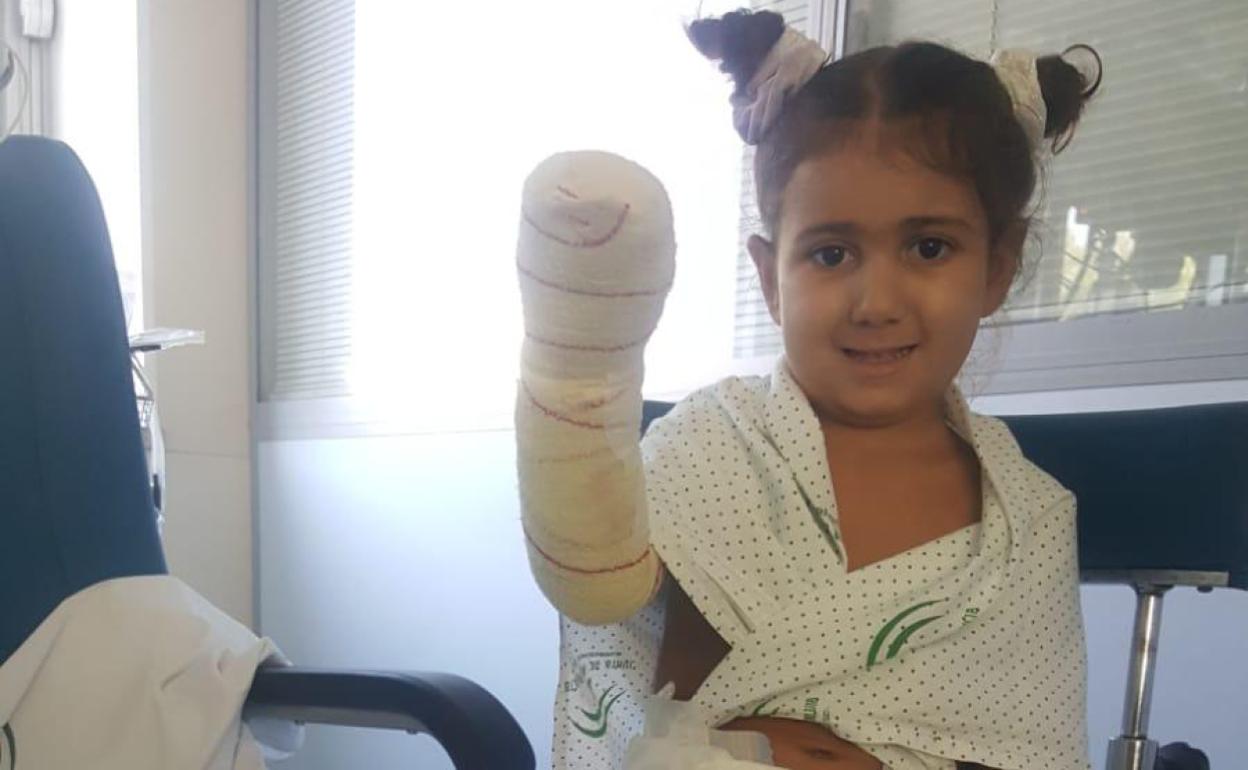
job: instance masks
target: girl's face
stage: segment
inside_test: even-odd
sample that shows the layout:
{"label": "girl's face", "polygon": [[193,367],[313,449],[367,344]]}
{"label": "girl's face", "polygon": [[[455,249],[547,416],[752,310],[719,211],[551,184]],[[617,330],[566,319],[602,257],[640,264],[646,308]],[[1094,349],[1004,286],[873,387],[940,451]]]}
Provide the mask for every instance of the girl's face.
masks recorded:
{"label": "girl's face", "polygon": [[868,138],[856,138],[833,150],[805,159],[795,170],[781,196],[775,244],[754,235],[749,244],[772,317],[781,327],[789,367],[822,420],[860,427],[879,427],[940,416],[944,393],[967,357],[981,319],[1000,308],[1012,280],[1023,231],[1001,238],[1003,251],[990,261],[988,223],[973,186],[967,181],[944,175]]}

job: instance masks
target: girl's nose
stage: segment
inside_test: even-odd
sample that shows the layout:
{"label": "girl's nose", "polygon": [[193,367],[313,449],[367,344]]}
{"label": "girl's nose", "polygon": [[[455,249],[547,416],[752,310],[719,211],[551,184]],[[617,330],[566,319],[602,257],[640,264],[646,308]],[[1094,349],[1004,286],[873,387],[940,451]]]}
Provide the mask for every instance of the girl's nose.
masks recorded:
{"label": "girl's nose", "polygon": [[885,326],[900,321],[903,314],[903,278],[901,268],[892,260],[878,257],[874,258],[867,257],[855,273],[851,290],[850,321],[856,325],[869,326]]}

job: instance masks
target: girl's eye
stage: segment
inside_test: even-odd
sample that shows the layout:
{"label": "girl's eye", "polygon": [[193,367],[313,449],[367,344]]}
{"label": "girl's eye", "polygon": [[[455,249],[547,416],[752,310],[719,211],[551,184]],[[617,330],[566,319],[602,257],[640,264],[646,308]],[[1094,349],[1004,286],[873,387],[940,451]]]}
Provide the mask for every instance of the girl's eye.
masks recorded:
{"label": "girl's eye", "polygon": [[914,248],[921,260],[926,261],[934,261],[946,255],[951,245],[946,241],[942,239],[933,237],[921,238],[916,242]]}
{"label": "girl's eye", "polygon": [[844,261],[847,255],[845,247],[839,246],[827,246],[815,250],[810,257],[819,265],[825,267],[836,267]]}

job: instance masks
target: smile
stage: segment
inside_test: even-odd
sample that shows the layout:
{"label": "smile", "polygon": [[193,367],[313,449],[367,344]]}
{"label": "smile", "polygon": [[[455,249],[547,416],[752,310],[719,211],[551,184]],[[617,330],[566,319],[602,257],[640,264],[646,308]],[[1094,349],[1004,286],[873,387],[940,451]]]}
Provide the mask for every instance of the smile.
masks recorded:
{"label": "smile", "polygon": [[906,359],[918,345],[909,345],[904,347],[866,351],[847,348],[842,349],[846,356],[857,363],[870,364],[887,364],[896,362]]}

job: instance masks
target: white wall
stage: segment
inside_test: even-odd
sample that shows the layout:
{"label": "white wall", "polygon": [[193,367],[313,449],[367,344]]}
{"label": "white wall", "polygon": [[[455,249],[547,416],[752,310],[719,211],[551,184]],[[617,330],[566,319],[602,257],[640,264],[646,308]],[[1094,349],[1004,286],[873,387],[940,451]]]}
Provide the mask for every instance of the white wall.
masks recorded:
{"label": "white wall", "polygon": [[247,624],[253,623],[251,460],[250,411],[252,396],[250,365],[251,291],[248,278],[248,61],[246,0],[183,2],[139,0],[139,47],[144,275],[147,327],[184,327],[205,330],[208,345],[165,352],[154,360],[158,394],[166,429],[168,485],[165,543],[171,570],[227,612]]}
{"label": "white wall", "polygon": [[[509,430],[394,437],[262,442],[258,448],[260,583],[263,629],[302,663],[453,671],[480,681],[510,707],[538,752],[538,767],[548,767],[558,643],[556,618],[531,582],[525,560],[515,483],[513,435]],[[1166,597],[1153,730],[1163,741],[1186,740],[1209,751],[1216,767],[1234,766],[1241,754],[1242,716],[1248,713],[1248,663],[1242,654],[1248,633],[1248,594],[1227,591],[1206,595],[1182,589]],[[1090,660],[1090,728],[1095,766],[1102,767],[1106,742],[1119,728],[1134,600],[1130,589],[1100,587],[1084,589]],[[982,398],[977,408],[998,413],[1124,409],[1211,401],[1248,400],[1248,381]],[[443,754],[427,741],[374,732],[313,728],[308,749],[282,767],[318,770],[353,766],[451,768]]]}
{"label": "white wall", "polygon": [[[265,442],[258,446],[260,607],[263,633],[272,636],[292,659],[306,665],[445,671],[469,677],[486,687],[512,711],[536,749],[539,767],[549,767],[553,691],[557,680],[558,618],[530,579],[519,521],[514,456],[514,435],[508,430],[377,438]],[[432,740],[380,732],[317,727],[309,730],[309,745],[284,767],[325,770],[353,767],[449,769],[449,761]]]}

